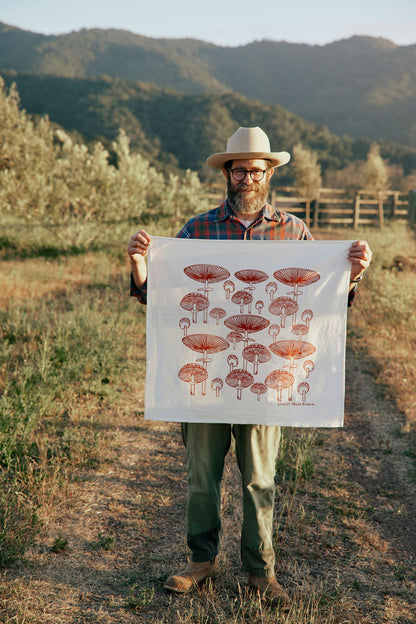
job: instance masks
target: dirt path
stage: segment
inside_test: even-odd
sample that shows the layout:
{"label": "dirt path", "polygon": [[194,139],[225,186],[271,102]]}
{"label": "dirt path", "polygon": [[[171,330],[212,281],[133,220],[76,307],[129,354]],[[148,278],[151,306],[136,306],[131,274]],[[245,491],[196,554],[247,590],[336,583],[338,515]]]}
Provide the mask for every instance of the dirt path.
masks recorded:
{"label": "dirt path", "polygon": [[[126,402],[113,422],[115,461],[104,468],[81,474],[74,485],[72,499],[49,522],[22,563],[2,575],[1,620],[7,624],[48,623],[58,624],[117,623],[247,622],[232,616],[232,609],[241,603],[237,581],[243,581],[239,566],[238,528],[241,517],[238,480],[233,456],[228,458],[225,475],[223,509],[224,522],[222,563],[224,575],[213,588],[204,589],[195,597],[171,597],[162,590],[163,579],[186,559],[185,528],[185,481],[184,454],[177,424],[144,422],[142,412],[131,413]],[[400,433],[402,419],[392,404],[380,396],[362,362],[347,353],[347,380],[346,421],[344,429],[318,431],[314,448],[314,472],[310,479],[300,482],[295,493],[277,484],[280,551],[278,576],[299,604],[319,603],[319,614],[298,619],[298,623],[414,624],[416,597],[416,485],[410,477],[412,462],[406,455],[407,441]],[[51,548],[58,536],[68,539],[68,548],[55,554]],[[205,621],[201,615],[201,607],[211,614]]]}

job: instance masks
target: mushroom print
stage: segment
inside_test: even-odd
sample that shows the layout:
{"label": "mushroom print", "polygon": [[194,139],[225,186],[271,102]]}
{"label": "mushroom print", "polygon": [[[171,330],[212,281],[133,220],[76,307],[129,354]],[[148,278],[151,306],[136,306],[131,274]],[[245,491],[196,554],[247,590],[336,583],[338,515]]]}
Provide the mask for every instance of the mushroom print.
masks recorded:
{"label": "mushroom print", "polygon": [[[195,351],[203,354],[203,357],[196,361],[202,361],[203,367],[206,371],[207,367],[207,363],[210,361],[207,356],[208,354],[217,353],[226,349],[229,348],[229,343],[221,337],[208,334],[195,334],[191,335],[188,335],[182,338],[182,342],[189,348]],[[205,394],[205,381],[204,379],[203,390],[203,394]]]}
{"label": "mushroom print", "polygon": [[212,290],[209,286],[209,284],[220,282],[227,279],[230,275],[228,270],[220,266],[208,264],[196,264],[184,268],[184,273],[189,277],[194,280],[204,284],[203,290],[206,297],[208,297],[208,293]]}
{"label": "mushroom print", "polygon": [[209,316],[215,319],[217,327],[219,325],[219,321],[220,319],[225,317],[226,316],[226,312],[224,309],[217,307],[210,309]]}
{"label": "mushroom print", "polygon": [[[265,281],[268,279],[268,275],[264,272],[259,270],[251,269],[246,269],[235,272],[235,276],[241,281],[248,284],[247,289],[251,295],[255,289],[254,285]],[[249,305],[248,312],[251,313],[250,301]]]}
{"label": "mushroom print", "polygon": [[250,387],[250,391],[257,395],[257,401],[260,401],[260,396],[265,393],[267,392],[267,386],[263,383],[255,383]]}
{"label": "mushroom print", "polygon": [[[207,371],[203,367],[198,364],[194,363],[190,363],[183,366],[179,371],[178,376],[181,380],[186,382],[190,384],[190,394],[195,396],[195,385],[198,383],[205,382],[208,376]],[[202,390],[202,394],[205,395],[205,383]]]}
{"label": "mushroom print", "polygon": [[286,340],[276,342],[269,345],[269,349],[275,354],[281,357],[289,360],[289,365],[287,365],[291,374],[297,366],[294,362],[294,360],[302,359],[309,356],[317,350],[312,344],[302,341]]}
{"label": "mushroom print", "polygon": [[265,290],[267,294],[269,294],[271,303],[273,301],[274,297],[275,294],[278,289],[278,287],[276,283],[274,282],[270,282],[266,285]]}
{"label": "mushroom print", "polygon": [[228,334],[227,334],[226,338],[233,346],[234,351],[236,348],[237,343],[243,340],[243,336],[239,332],[235,331],[233,331]]}
{"label": "mushroom print", "polygon": [[292,268],[284,268],[274,272],[274,277],[280,282],[287,285],[293,286],[293,290],[287,294],[293,295],[293,299],[297,302],[298,295],[303,294],[299,290],[299,286],[304,286],[312,284],[320,279],[320,275],[316,271],[303,268],[294,267]]}
{"label": "mushroom print", "polygon": [[264,302],[262,300],[258,300],[257,302],[256,300],[255,306],[256,310],[259,315],[261,315],[261,311],[264,307]]}
{"label": "mushroom print", "polygon": [[184,332],[184,336],[188,335],[187,334],[187,331],[190,326],[190,320],[186,317],[182,318],[181,318],[179,322],[179,326]]}
{"label": "mushroom print", "polygon": [[242,390],[252,385],[254,381],[254,377],[248,372],[242,369],[237,368],[228,374],[225,380],[226,383],[231,387],[237,388],[237,399],[241,401],[242,395]]}
{"label": "mushroom print", "polygon": [[227,358],[227,362],[230,368],[230,372],[232,372],[235,367],[237,367],[238,363],[238,358],[236,355],[232,354],[230,354]]}
{"label": "mushroom print", "polygon": [[276,342],[277,336],[279,335],[280,331],[280,326],[276,324],[273,324],[269,326],[268,330],[268,334],[272,336],[273,340],[273,342]]}
{"label": "mushroom print", "polygon": [[265,363],[271,359],[271,355],[268,349],[264,346],[255,342],[254,344],[248,346],[243,349],[242,354],[244,361],[243,368],[246,369],[246,361],[249,361],[253,363],[253,373],[255,376],[258,372],[258,367],[260,363]]}
{"label": "mushroom print", "polygon": [[226,299],[229,300],[230,298],[230,294],[234,292],[235,290],[235,283],[230,280],[226,280],[223,285],[223,287],[226,293]]}
{"label": "mushroom print", "polygon": [[309,328],[309,324],[312,318],[313,318],[313,314],[312,310],[308,309],[303,311],[301,316],[302,322],[303,320],[308,328]]}
{"label": "mushroom print", "polygon": [[314,370],[314,364],[312,360],[306,360],[303,365],[303,367],[306,373],[306,378],[309,378],[309,374]]}
{"label": "mushroom print", "polygon": [[208,298],[201,294],[196,292],[192,292],[184,296],[180,302],[180,306],[184,309],[192,313],[192,319],[193,323],[197,323],[197,314],[201,311],[205,311],[204,322],[207,322],[206,312],[209,305],[209,301]]}
{"label": "mushroom print", "polygon": [[290,373],[281,369],[272,371],[266,378],[265,381],[266,386],[271,388],[277,390],[277,402],[282,401],[282,393],[284,389],[289,389],[289,393],[288,400],[291,401],[292,399],[292,395],[291,391],[294,383],[294,376]]}
{"label": "mushroom print", "polygon": [[302,402],[305,402],[306,398],[306,394],[308,393],[310,388],[308,383],[306,382],[301,382],[298,386],[298,393],[301,394],[302,400]]}
{"label": "mushroom print", "polygon": [[299,340],[301,340],[303,335],[305,335],[309,331],[307,326],[302,324],[297,324],[292,327],[292,333],[298,336],[299,336]]}
{"label": "mushroom print", "polygon": [[216,397],[218,398],[220,394],[220,390],[222,389],[223,385],[223,380],[220,378],[214,378],[211,383],[211,387],[215,392],[216,393]]}
{"label": "mushroom print", "polygon": [[298,309],[298,305],[295,300],[288,297],[278,297],[272,301],[269,307],[269,311],[273,314],[281,317],[281,327],[284,328],[285,326],[286,318],[289,316],[295,315]]}
{"label": "mushroom print", "polygon": [[231,299],[233,303],[240,305],[240,313],[244,313],[244,306],[248,306],[252,303],[253,298],[251,294],[244,290],[240,290],[235,293],[234,294]]}
{"label": "mushroom print", "polygon": [[254,315],[244,314],[239,315],[235,315],[228,318],[224,321],[224,325],[230,329],[239,332],[243,335],[244,345],[246,347],[251,339],[248,336],[248,334],[254,333],[262,330],[269,326],[270,322],[269,320],[263,317]]}

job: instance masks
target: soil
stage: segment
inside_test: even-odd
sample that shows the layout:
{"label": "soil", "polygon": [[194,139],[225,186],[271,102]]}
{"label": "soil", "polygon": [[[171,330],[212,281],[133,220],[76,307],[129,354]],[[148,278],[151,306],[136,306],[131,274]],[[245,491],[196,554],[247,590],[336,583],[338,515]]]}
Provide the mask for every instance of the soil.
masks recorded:
{"label": "soil", "polygon": [[[241,516],[238,476],[233,453],[228,454],[224,481],[221,565],[224,574],[213,587],[199,591],[196,597],[168,595],[163,589],[163,579],[186,562],[185,523],[186,485],[184,454],[178,424],[144,421],[142,397],[127,397],[112,419],[113,461],[104,463],[96,470],[80,472],[58,510],[51,512],[40,535],[22,562],[2,574],[1,621],[8,623],[83,623],[238,622],[230,614],[228,620],[217,616],[238,602],[244,576],[240,569],[238,536]],[[300,480],[295,489],[278,483],[276,512],[278,553],[277,576],[299,605],[314,599],[318,607],[315,616],[296,620],[300,623],[409,624],[416,622],[416,496],[415,469],[408,451],[408,437],[402,433],[403,418],[393,403],[381,395],[368,373],[366,361],[347,352],[347,383],[345,425],[342,429],[317,431],[313,451],[313,469],[309,477]],[[211,606],[212,618],[203,620],[196,616],[198,600]],[[68,541],[59,552],[56,539]]]}

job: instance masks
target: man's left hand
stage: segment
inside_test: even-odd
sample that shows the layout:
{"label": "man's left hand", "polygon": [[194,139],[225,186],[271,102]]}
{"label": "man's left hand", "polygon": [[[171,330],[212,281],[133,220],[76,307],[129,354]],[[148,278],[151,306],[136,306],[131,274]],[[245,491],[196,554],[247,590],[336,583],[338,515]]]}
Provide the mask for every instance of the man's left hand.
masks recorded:
{"label": "man's left hand", "polygon": [[356,280],[361,277],[364,272],[368,267],[371,261],[372,255],[371,249],[366,241],[354,241],[349,249],[348,258],[351,263],[351,281]]}

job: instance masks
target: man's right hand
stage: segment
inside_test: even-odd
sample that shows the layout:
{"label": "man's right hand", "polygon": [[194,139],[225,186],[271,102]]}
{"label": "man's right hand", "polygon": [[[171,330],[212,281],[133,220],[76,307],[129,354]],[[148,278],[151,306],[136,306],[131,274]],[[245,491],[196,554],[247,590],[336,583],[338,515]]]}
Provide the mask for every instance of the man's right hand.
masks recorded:
{"label": "man's right hand", "polygon": [[145,230],[141,230],[131,237],[128,244],[127,250],[130,260],[134,282],[138,288],[141,288],[147,279],[147,268],[145,260],[152,238]]}

